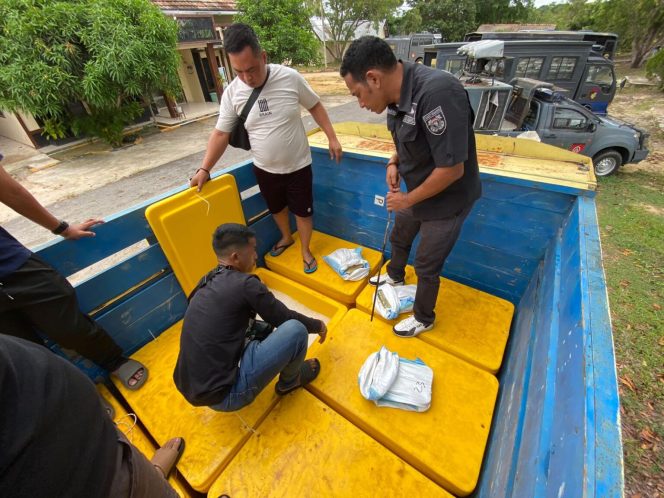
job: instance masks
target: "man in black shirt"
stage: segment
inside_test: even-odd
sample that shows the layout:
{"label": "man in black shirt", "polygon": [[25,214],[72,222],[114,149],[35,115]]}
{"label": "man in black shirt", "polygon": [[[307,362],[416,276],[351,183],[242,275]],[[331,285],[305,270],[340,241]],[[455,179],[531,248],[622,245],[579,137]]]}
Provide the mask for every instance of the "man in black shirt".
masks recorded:
{"label": "man in black shirt", "polygon": [[185,446],[182,438],[173,438],[157,451],[150,463],[114,425],[107,413],[92,382],[72,364],[43,347],[22,339],[0,334],[0,496],[10,498],[33,498],[38,497],[61,498],[173,498],[179,496],[165,479]]}
{"label": "man in black shirt", "polygon": [[[340,71],[352,95],[356,97],[361,107],[380,114],[387,108],[387,124],[397,149],[386,165],[386,181],[388,185],[387,209],[396,212],[394,228],[391,233],[392,258],[387,267],[387,274],[379,283],[375,277],[369,282],[377,284],[403,285],[407,260],[415,237],[420,233],[420,241],[415,260],[418,283],[413,315],[395,325],[393,331],[401,337],[413,337],[432,328],[435,320],[434,309],[438,293],[440,272],[459,235],[463,223],[481,192],[473,128],[473,113],[465,90],[459,81],[451,74],[421,65],[397,61],[387,42],[376,37],[366,36],[353,42],[344,56]],[[406,184],[407,192],[400,192],[401,177]]]}
{"label": "man in black shirt", "polygon": [[[320,365],[317,359],[305,360],[308,342],[308,333],[319,335],[321,344],[326,337],[326,326],[322,321],[305,316],[289,309],[272,294],[257,276],[251,274],[257,259],[255,234],[247,226],[229,223],[219,226],[213,236],[213,246],[219,265],[204,277],[193,292],[185,315],[180,343],[181,348],[174,373],[174,380],[178,389],[190,403],[196,406],[208,406],[219,411],[235,411],[251,403],[276,375],[280,377],[275,387],[277,394],[283,395],[312,381],[319,373]],[[268,323],[256,334],[259,322],[254,322],[257,314]]]}

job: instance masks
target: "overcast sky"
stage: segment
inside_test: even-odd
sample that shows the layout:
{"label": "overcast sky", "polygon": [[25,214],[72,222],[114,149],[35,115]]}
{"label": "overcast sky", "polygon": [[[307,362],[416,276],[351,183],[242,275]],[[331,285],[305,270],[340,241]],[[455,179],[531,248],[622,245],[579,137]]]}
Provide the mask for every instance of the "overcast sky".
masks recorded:
{"label": "overcast sky", "polygon": [[564,0],[535,0],[534,4],[536,8],[544,5],[555,3],[564,3]]}

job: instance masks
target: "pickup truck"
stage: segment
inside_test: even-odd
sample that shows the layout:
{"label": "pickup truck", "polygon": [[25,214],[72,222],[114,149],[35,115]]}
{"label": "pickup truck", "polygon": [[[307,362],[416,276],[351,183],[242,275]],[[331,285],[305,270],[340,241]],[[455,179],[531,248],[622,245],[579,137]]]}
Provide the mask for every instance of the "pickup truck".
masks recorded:
{"label": "pickup truck", "polygon": [[[563,95],[552,84],[525,78],[515,78],[509,85],[501,84],[499,88],[495,82],[489,83],[492,92],[507,91],[511,94],[503,98],[504,106],[504,119],[495,119],[500,117],[499,105],[495,109],[494,118],[490,124],[486,119],[486,103],[475,123],[475,129],[480,132],[516,137],[526,132],[536,132],[542,142],[569,150],[592,158],[596,176],[607,176],[616,172],[621,165],[628,163],[636,163],[646,158],[649,152],[647,147],[648,133],[633,125],[608,116],[597,116],[583,106]],[[469,93],[479,90],[483,92],[487,90],[480,85],[463,83]],[[478,106],[483,102],[488,102],[488,97],[479,100],[471,97],[471,103],[476,102]],[[498,95],[494,94],[492,98],[494,103],[499,103]]]}

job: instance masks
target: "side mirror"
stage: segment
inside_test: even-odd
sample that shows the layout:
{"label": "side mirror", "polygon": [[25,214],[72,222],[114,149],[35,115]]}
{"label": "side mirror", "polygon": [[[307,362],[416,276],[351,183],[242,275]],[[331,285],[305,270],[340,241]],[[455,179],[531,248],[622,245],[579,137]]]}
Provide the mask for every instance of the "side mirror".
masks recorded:
{"label": "side mirror", "polygon": [[597,127],[596,123],[595,123],[591,121],[588,125],[587,127],[587,131],[592,132],[596,131]]}

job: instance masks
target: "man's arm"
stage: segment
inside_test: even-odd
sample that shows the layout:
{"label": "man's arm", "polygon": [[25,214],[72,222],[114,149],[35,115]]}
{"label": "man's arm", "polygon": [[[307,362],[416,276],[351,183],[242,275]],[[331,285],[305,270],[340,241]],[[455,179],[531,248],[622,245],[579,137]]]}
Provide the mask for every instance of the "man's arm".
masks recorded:
{"label": "man's arm", "polygon": [[338,163],[342,156],[342,147],[338,140],[327,113],[320,100],[317,104],[312,107],[309,111],[315,121],[327,136],[329,144],[330,159],[334,159]]}
{"label": "man's arm", "polygon": [[[18,213],[50,231],[54,230],[60,225],[60,221],[41,205],[33,195],[6,172],[4,168],[0,167],[0,201]],[[94,237],[95,233],[89,230],[93,226],[104,222],[102,220],[94,219],[89,219],[83,223],[69,225],[60,235],[68,239],[78,239],[82,237]]]}
{"label": "man's arm", "polygon": [[199,192],[204,184],[210,179],[211,170],[217,162],[222,156],[229,144],[230,133],[221,131],[214,129],[211,134],[208,143],[205,156],[201,166],[195,173],[190,180],[190,187],[196,187]]}
{"label": "man's arm", "polygon": [[459,163],[451,167],[441,167],[435,168],[422,184],[408,193],[397,191],[387,193],[387,210],[399,210],[411,207],[416,204],[441,192],[454,182],[463,177],[464,171],[464,163]]}

